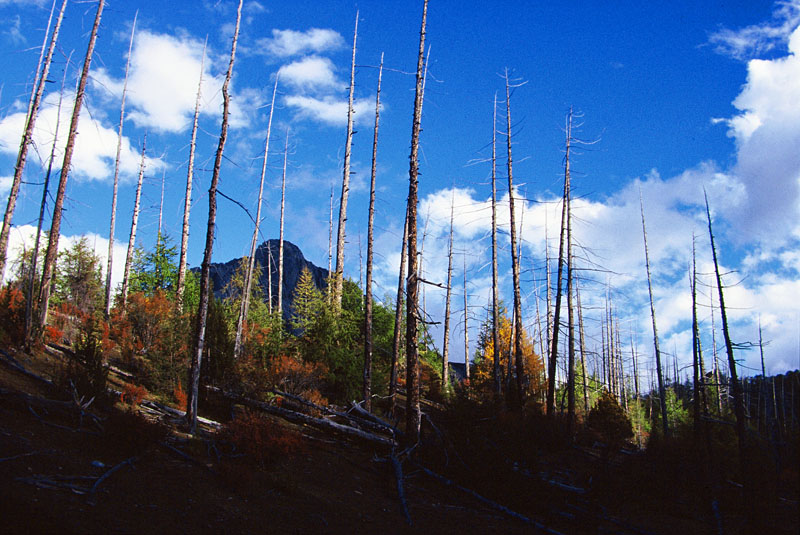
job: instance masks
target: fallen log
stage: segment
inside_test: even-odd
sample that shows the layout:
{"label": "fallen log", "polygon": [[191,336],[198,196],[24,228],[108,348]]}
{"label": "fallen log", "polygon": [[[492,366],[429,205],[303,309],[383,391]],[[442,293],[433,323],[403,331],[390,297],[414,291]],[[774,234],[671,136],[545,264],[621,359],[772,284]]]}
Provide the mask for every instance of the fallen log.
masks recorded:
{"label": "fallen log", "polygon": [[30,378],[34,379],[45,384],[50,387],[55,387],[53,382],[28,370],[18,361],[11,355],[0,348],[0,356],[2,356],[1,362]]}
{"label": "fallen log", "polygon": [[367,432],[357,428],[337,423],[327,419],[313,417],[308,415],[233,394],[222,390],[218,390],[221,395],[225,398],[248,407],[280,417],[284,419],[295,423],[299,423],[360,438],[367,441],[390,447],[395,445],[393,440]]}
{"label": "fallen log", "polygon": [[397,438],[402,438],[403,432],[390,423],[382,419],[361,407],[360,403],[353,401],[351,404],[351,410],[357,413],[360,417],[360,419],[364,419],[384,430],[389,431]]}
{"label": "fallen log", "polygon": [[410,515],[405,496],[403,481],[404,481],[402,467],[398,459],[393,454],[389,458],[391,464],[393,468],[396,481],[398,496],[400,500],[403,513],[409,526],[413,525]]}
{"label": "fallen log", "polygon": [[94,495],[101,483],[111,475],[126,465],[132,465],[138,458],[134,456],[124,460],[113,467],[97,478],[92,486],[87,493],[89,496],[88,503],[93,506],[96,502]]}

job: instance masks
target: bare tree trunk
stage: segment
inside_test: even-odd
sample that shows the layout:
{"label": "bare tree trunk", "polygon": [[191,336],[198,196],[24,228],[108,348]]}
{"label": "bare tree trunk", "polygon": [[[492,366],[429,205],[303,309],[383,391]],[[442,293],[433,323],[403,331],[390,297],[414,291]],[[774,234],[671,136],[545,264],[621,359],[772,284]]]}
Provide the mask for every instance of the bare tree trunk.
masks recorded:
{"label": "bare tree trunk", "polygon": [[[710,290],[711,330],[712,338],[712,353],[714,364],[714,377],[716,386],[718,410],[721,416],[723,413],[723,404],[722,385],[719,370],[719,366],[716,343],[715,315],[714,311],[715,309],[713,295],[713,286]],[[725,402],[725,406],[727,406],[727,402]]]}
{"label": "bare tree trunk", "polygon": [[383,64],[383,52],[381,56],[376,94],[375,120],[374,129],[371,172],[370,194],[368,220],[367,253],[365,293],[365,333],[364,356],[363,387],[364,406],[367,411],[371,411],[372,369],[373,340],[372,333],[372,317],[373,313],[372,296],[372,284],[374,225],[374,214],[377,161],[377,154],[380,108],[380,98]]}
{"label": "bare tree trunk", "polygon": [[633,371],[634,377],[635,399],[638,402],[640,396],[639,381],[638,371],[637,356],[634,342],[633,329],[631,332],[631,348]]}
{"label": "bare tree trunk", "polygon": [[[551,352],[552,336],[553,326],[551,288],[551,279],[550,262],[547,212],[545,209],[545,259],[546,281],[546,346],[544,356],[545,359],[549,359]],[[545,365],[545,380],[549,382],[549,367]]]}
{"label": "bare tree trunk", "polygon": [[400,267],[399,272],[395,311],[393,338],[393,344],[389,390],[389,395],[391,402],[391,413],[394,414],[395,408],[397,388],[398,368],[398,364],[400,356],[402,315],[404,298],[404,289],[407,255],[408,225],[408,208],[404,221],[404,226],[401,250]]}
{"label": "bare tree trunk", "polygon": [[417,331],[418,311],[417,234],[418,177],[419,171],[418,155],[423,97],[423,64],[428,0],[424,0],[420,36],[416,77],[415,99],[412,129],[409,175],[409,188],[407,218],[408,234],[408,251],[406,351],[406,387],[407,393],[406,416],[406,441],[409,446],[419,442],[420,424],[420,397],[418,339]]}
{"label": "bare tree trunk", "polygon": [[157,236],[157,245],[161,242],[162,236],[163,209],[164,196],[165,182],[165,171],[166,170],[162,169],[162,177],[161,190],[159,210],[158,225]]}
{"label": "bare tree trunk", "polygon": [[492,338],[494,354],[493,373],[495,395],[498,401],[502,393],[502,387],[500,359],[498,326],[499,318],[498,285],[498,259],[497,236],[496,197],[496,136],[497,130],[496,126],[497,104],[497,94],[495,93],[493,108],[492,147]]}
{"label": "bare tree trunk", "polygon": [[86,86],[88,79],[91,62],[105,0],[99,0],[96,14],[92,29],[81,75],[76,94],[60,177],[58,190],[53,210],[53,216],[48,241],[48,246],[43,267],[43,272],[40,299],[40,332],[46,324],[49,306],[50,290],[54,273],[58,251],[58,245],[62,212],[71,161],[74,149],[80,113]]}
{"label": "bare tree trunk", "polygon": [[239,359],[243,348],[243,329],[248,317],[252,286],[252,281],[255,264],[255,259],[260,229],[263,198],[263,193],[269,150],[269,145],[271,134],[271,128],[278,82],[277,72],[274,85],[266,136],[260,179],[258,199],[253,237],[252,237],[247,269],[243,286],[243,291],[236,331],[234,346],[234,358]]}
{"label": "bare tree trunk", "polygon": [[189,219],[190,215],[193,172],[200,105],[201,101],[201,90],[203,75],[207,38],[206,38],[201,59],[201,66],[197,89],[190,146],[190,150],[184,204],[184,210],[181,243],[178,272],[176,295],[179,310],[183,311],[183,296],[185,284],[187,265],[187,255],[189,231]]}
{"label": "bare tree trunk", "polygon": [[186,417],[190,433],[194,434],[196,430],[199,387],[202,356],[204,350],[205,334],[209,300],[211,291],[210,284],[210,268],[214,239],[216,216],[216,196],[224,148],[227,137],[230,100],[228,89],[232,75],[239,32],[243,0],[239,0],[235,27],[232,42],[231,54],[225,80],[222,86],[223,106],[223,113],[220,136],[213,169],[211,184],[209,191],[209,213],[205,248],[201,271],[199,303],[190,373],[190,386],[187,393],[188,397]]}
{"label": "bare tree trunk", "polygon": [[123,310],[125,308],[129,286],[129,280],[134,251],[140,209],[141,193],[144,174],[145,164],[146,144],[147,134],[145,134],[143,142],[141,159],[135,198],[135,200],[126,257],[126,262],[124,268],[120,302]]}
{"label": "bare tree trunk", "polygon": [[589,406],[587,384],[587,371],[585,357],[586,348],[585,344],[584,325],[582,311],[582,306],[580,296],[579,285],[576,278],[575,284],[578,313],[579,332],[580,340],[581,367],[582,373],[582,383],[584,407],[584,418],[588,416],[589,410]]}
{"label": "bare tree trunk", "polygon": [[508,75],[508,68],[505,73],[507,140],[507,165],[509,200],[511,249],[512,263],[512,272],[514,299],[514,328],[515,332],[514,343],[514,358],[516,373],[516,384],[517,392],[515,402],[520,408],[524,402],[526,381],[524,367],[522,349],[522,328],[519,261],[516,245],[517,241],[515,221],[515,211],[513,182],[511,136],[510,87]]}
{"label": "bare tree trunk", "polygon": [[470,374],[469,338],[468,323],[469,314],[468,305],[467,282],[466,255],[464,255],[464,271],[463,275],[464,305],[464,339],[465,361],[465,378],[469,382]]}
{"label": "bare tree trunk", "polygon": [[[567,428],[571,439],[573,435],[575,424],[575,348],[573,301],[573,266],[571,220],[571,192],[568,192],[565,198],[567,209],[567,286],[568,330],[568,361],[567,378],[568,400]],[[570,176],[570,153],[571,141],[572,109],[570,109],[566,127],[566,141],[565,172],[566,176]]]}
{"label": "bare tree trunk", "polygon": [[334,308],[338,310],[341,308],[343,283],[346,214],[349,192],[351,149],[353,133],[353,120],[354,108],[353,104],[354,92],[354,81],[358,20],[359,14],[357,10],[353,40],[351,68],[348,104],[347,129],[343,168],[343,177],[338,224],[336,258],[333,299]]}
{"label": "bare tree trunk", "polygon": [[742,388],[737,376],[736,364],[733,351],[733,347],[728,328],[727,315],[724,300],[724,295],[716,249],[715,246],[709,207],[707,196],[705,196],[710,241],[714,263],[723,333],[728,357],[731,390],[734,404],[734,412],[736,419],[736,429],[738,438],[741,476],[745,479],[747,464],[746,429],[745,414],[743,402]]}
{"label": "bare tree trunk", "polygon": [[654,348],[656,364],[656,371],[658,382],[663,431],[665,436],[669,436],[670,432],[666,404],[666,392],[662,375],[661,358],[655,312],[650,270],[649,255],[647,244],[647,238],[641,191],[640,193],[640,206],[641,212],[647,276],[651,315],[653,328]]}
{"label": "bare tree trunk", "polygon": [[36,235],[32,258],[26,301],[25,327],[25,345],[29,346],[34,337],[32,332],[33,328],[33,312],[36,275],[43,223],[46,206],[49,193],[49,186],[58,139],[58,135],[60,128],[60,118],[64,92],[68,70],[71,58],[71,53],[65,65],[57,108],[57,114],[53,141],[50,154],[48,160],[48,166],[44,182]]}
{"label": "bare tree trunk", "polygon": [[279,236],[278,281],[277,304],[277,312],[279,317],[282,318],[283,311],[282,298],[283,300],[284,266],[284,224],[285,202],[286,172],[287,166],[289,130],[287,127],[286,135],[283,166],[282,177],[281,200]]}
{"label": "bare tree trunk", "polygon": [[701,376],[699,362],[699,345],[700,339],[699,334],[697,314],[697,301],[696,286],[697,282],[696,261],[695,238],[693,233],[692,262],[690,280],[690,287],[692,299],[692,325],[693,347],[693,388],[694,392],[693,409],[694,429],[695,439],[699,446],[699,440],[702,432],[700,393]]}
{"label": "bare tree trunk", "polygon": [[328,304],[331,305],[332,291],[332,238],[333,206],[333,200],[334,192],[333,187],[331,187],[330,198],[329,227],[329,236],[328,259],[328,278],[326,291]]}
{"label": "bare tree trunk", "polygon": [[[22,180],[22,176],[26,162],[28,148],[32,141],[34,128],[52,59],[64,13],[68,0],[63,0],[61,6],[45,57],[45,49],[55,6],[54,0],[50,13],[35,73],[36,74],[32,88],[26,120],[25,129],[21,140],[16,162],[14,175],[10,189],[0,237],[0,281],[1,283],[5,272],[9,237],[15,206]],[[43,70],[39,76],[39,67]]]}
{"label": "bare tree trunk", "polygon": [[442,356],[442,394],[447,395],[450,384],[449,381],[449,351],[450,329],[450,311],[452,283],[453,236],[454,208],[454,190],[451,199],[450,230],[449,236],[448,259],[445,312],[444,323],[444,334]]}
{"label": "bare tree trunk", "polygon": [[568,165],[565,169],[564,191],[562,201],[562,217],[559,244],[559,252],[557,276],[556,298],[553,325],[553,329],[550,358],[548,366],[548,384],[546,408],[547,408],[547,415],[551,417],[555,417],[555,399],[558,343],[560,328],[560,319],[563,279],[563,268],[565,263],[564,250],[566,240],[565,235],[567,231],[567,222],[569,218],[570,177]]}
{"label": "bare tree trunk", "polygon": [[122,143],[122,138],[125,113],[125,106],[129,69],[136,24],[138,15],[138,10],[137,10],[133,21],[125,70],[125,74],[121,98],[120,114],[113,183],[109,238],[105,291],[105,317],[109,318],[112,301],[112,284],[113,250],[115,235],[116,216],[118,195],[119,173]]}

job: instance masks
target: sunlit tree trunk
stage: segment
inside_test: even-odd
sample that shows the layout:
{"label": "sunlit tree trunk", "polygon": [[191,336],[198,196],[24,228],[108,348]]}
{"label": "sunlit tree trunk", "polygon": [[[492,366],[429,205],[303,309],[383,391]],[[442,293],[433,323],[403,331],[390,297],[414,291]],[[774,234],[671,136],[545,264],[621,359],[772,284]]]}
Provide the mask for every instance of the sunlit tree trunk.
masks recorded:
{"label": "sunlit tree trunk", "polygon": [[201,66],[196,95],[193,123],[190,144],[190,148],[184,204],[184,208],[181,243],[179,259],[178,275],[176,287],[176,296],[179,309],[183,310],[183,296],[186,278],[187,262],[187,255],[189,232],[189,220],[190,216],[193,173],[196,145],[196,140],[201,99],[201,91],[207,40],[206,38],[201,59]]}
{"label": "sunlit tree trunk", "polygon": [[[35,73],[35,77],[31,92],[24,130],[19,149],[15,166],[15,170],[8,196],[7,204],[2,227],[0,231],[0,282],[2,282],[5,270],[10,231],[17,198],[22,181],[22,177],[27,157],[28,148],[32,141],[34,128],[52,59],[66,6],[68,0],[63,0],[61,6],[45,57],[45,49],[55,8],[55,0],[53,1]],[[38,74],[41,67],[42,73]]]}
{"label": "sunlit tree trunk", "polygon": [[287,168],[289,131],[287,127],[284,154],[284,158],[282,174],[281,200],[280,215],[279,238],[278,269],[277,309],[278,316],[282,318],[283,312],[283,285],[285,276],[284,273],[284,225],[285,203],[286,174]]}
{"label": "sunlit tree trunk", "polygon": [[52,222],[48,238],[48,246],[44,262],[40,298],[40,319],[39,324],[41,332],[46,324],[48,312],[51,286],[56,264],[63,206],[66,189],[74,148],[81,108],[89,75],[91,62],[105,0],[99,0],[80,79],[78,85],[61,171],[58,189],[54,205]]}
{"label": "sunlit tree trunk", "polygon": [[470,366],[469,343],[468,318],[469,318],[468,302],[467,283],[466,255],[464,255],[463,289],[464,297],[464,340],[465,362],[465,377],[467,381],[469,381],[470,375]]}
{"label": "sunlit tree trunk", "polygon": [[400,264],[397,293],[396,297],[393,339],[393,346],[390,375],[389,394],[393,415],[395,411],[398,373],[398,366],[401,348],[401,338],[402,316],[404,299],[405,279],[407,256],[408,226],[408,210],[407,208],[403,227],[404,227],[401,247]]}
{"label": "sunlit tree trunk", "polygon": [[442,356],[442,382],[441,386],[443,394],[447,393],[450,385],[449,380],[449,352],[450,330],[450,309],[452,289],[452,270],[453,248],[453,233],[454,211],[454,198],[451,197],[451,205],[450,224],[448,254],[448,265],[446,291],[444,324],[443,328],[444,334]]}
{"label": "sunlit tree trunk", "polygon": [[114,246],[116,217],[118,194],[119,174],[122,144],[123,136],[122,138],[125,113],[125,103],[126,99],[129,70],[132,53],[132,49],[138,12],[137,10],[133,21],[125,70],[125,74],[121,98],[119,127],[118,128],[118,137],[116,151],[113,183],[108,252],[106,275],[105,294],[105,317],[109,317],[112,301],[113,246]]}
{"label": "sunlit tree trunk", "polygon": [[373,352],[372,321],[373,310],[372,301],[372,276],[373,264],[374,216],[375,194],[377,166],[377,154],[380,108],[380,96],[383,66],[383,52],[381,56],[377,85],[371,171],[370,194],[368,220],[367,253],[365,291],[365,330],[363,385],[363,393],[365,409],[371,412],[372,384],[372,360]]}
{"label": "sunlit tree trunk", "polygon": [[141,194],[144,174],[145,165],[146,143],[147,135],[145,134],[143,142],[141,159],[136,191],[134,206],[126,256],[126,260],[123,273],[123,278],[121,290],[120,302],[123,309],[125,308],[129,286],[129,282],[130,272],[134,254],[134,250],[140,211]]}
{"label": "sunlit tree trunk", "polygon": [[492,224],[492,330],[493,356],[493,377],[495,394],[498,401],[502,393],[502,384],[500,360],[498,324],[499,318],[498,283],[498,263],[497,230],[496,187],[496,137],[497,129],[496,125],[497,119],[497,96],[495,92],[493,108],[492,143]]}
{"label": "sunlit tree trunk", "polygon": [[206,326],[211,289],[210,284],[210,268],[214,239],[216,219],[216,196],[224,148],[227,138],[230,98],[228,89],[232,75],[239,32],[243,0],[239,0],[235,27],[232,42],[230,59],[224,82],[222,86],[223,110],[221,129],[212,175],[211,185],[209,189],[209,213],[205,248],[201,271],[199,302],[190,372],[190,384],[187,394],[187,408],[186,417],[190,433],[195,435],[197,420],[197,412],[202,355],[204,350]]}
{"label": "sunlit tree trunk", "polygon": [[419,148],[419,138],[421,127],[421,117],[423,98],[423,71],[427,10],[428,0],[424,0],[421,26],[416,75],[415,102],[412,127],[409,175],[409,188],[407,218],[408,234],[408,255],[406,348],[406,389],[407,393],[406,416],[406,441],[410,446],[419,442],[420,424],[420,404],[419,362],[417,325],[419,312],[418,284],[417,231],[418,178],[419,170],[418,156]]}
{"label": "sunlit tree trunk", "polygon": [[[575,343],[573,297],[573,267],[571,213],[571,191],[566,196],[564,201],[567,206],[567,223],[567,298],[568,320],[568,348],[567,377],[568,401],[567,420],[568,434],[572,437],[575,425]],[[570,159],[572,116],[571,108],[567,118],[566,133],[565,175],[570,176]]]}
{"label": "sunlit tree trunk", "polygon": [[348,198],[349,194],[351,151],[353,133],[354,95],[354,83],[356,48],[359,15],[357,10],[353,40],[352,55],[348,103],[347,126],[347,132],[344,156],[342,190],[340,201],[340,205],[337,236],[336,261],[334,283],[333,302],[335,309],[340,309],[342,300],[343,276],[344,267],[345,231]]}

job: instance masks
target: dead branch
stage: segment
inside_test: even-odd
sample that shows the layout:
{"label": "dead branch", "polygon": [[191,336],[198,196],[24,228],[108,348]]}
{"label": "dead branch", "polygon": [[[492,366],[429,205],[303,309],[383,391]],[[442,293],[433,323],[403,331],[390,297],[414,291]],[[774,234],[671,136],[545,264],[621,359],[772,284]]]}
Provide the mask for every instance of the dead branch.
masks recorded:
{"label": "dead branch", "polygon": [[133,456],[119,463],[107,471],[99,477],[88,491],[89,498],[88,499],[89,504],[94,505],[96,502],[94,495],[101,483],[111,475],[126,465],[132,465],[139,457]]}
{"label": "dead branch", "polygon": [[360,416],[359,421],[363,418],[369,421],[367,422],[378,426],[379,430],[390,431],[395,437],[400,438],[403,436],[403,432],[390,423],[367,411],[358,403],[352,401],[351,410],[355,412]]}
{"label": "dead branch", "polygon": [[413,525],[410,515],[405,495],[403,482],[404,480],[401,463],[394,455],[390,455],[389,459],[393,469],[396,481],[398,496],[400,500],[404,516],[409,526]]}
{"label": "dead branch", "polygon": [[54,384],[49,380],[34,373],[29,371],[11,355],[4,350],[0,349],[1,362],[30,378],[34,379],[47,385],[54,388]]}

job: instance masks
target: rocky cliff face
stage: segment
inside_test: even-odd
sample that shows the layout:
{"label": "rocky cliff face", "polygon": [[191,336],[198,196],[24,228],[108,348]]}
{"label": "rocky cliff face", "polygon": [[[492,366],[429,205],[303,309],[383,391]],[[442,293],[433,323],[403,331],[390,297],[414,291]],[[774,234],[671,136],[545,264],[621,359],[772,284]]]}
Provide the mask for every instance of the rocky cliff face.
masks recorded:
{"label": "rocky cliff face", "polygon": [[[308,268],[318,289],[325,290],[328,270],[317,266],[305,259],[300,249],[292,243],[284,240],[284,275],[282,295],[284,319],[288,320],[292,313],[292,295],[303,267]],[[272,239],[262,243],[256,250],[255,258],[262,268],[261,276],[258,282],[262,288],[265,300],[269,294],[268,287],[269,283],[268,266],[271,271],[273,305],[277,304],[279,240]],[[226,290],[229,282],[241,261],[241,257],[224,263],[212,263],[210,267],[210,274],[215,296],[219,298],[224,298],[228,296]]]}

